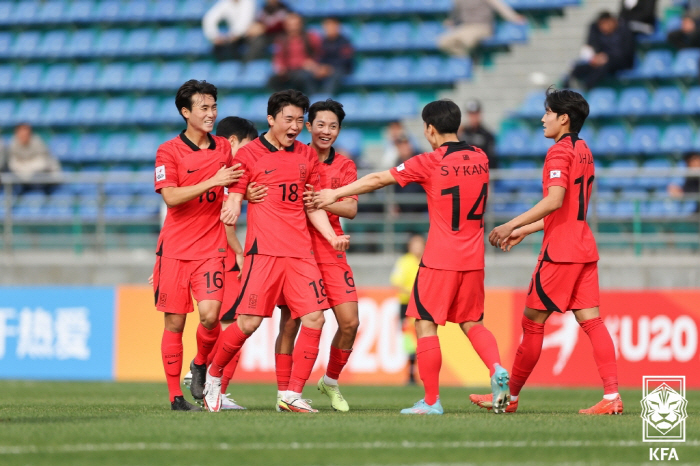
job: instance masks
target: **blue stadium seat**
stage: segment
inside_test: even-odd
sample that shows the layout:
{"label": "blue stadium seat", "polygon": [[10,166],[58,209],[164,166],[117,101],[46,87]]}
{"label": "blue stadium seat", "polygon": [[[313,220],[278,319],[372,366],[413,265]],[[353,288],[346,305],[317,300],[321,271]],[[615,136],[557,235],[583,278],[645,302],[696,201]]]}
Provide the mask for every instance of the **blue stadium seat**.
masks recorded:
{"label": "blue stadium seat", "polygon": [[146,133],[139,133],[133,140],[130,152],[134,160],[143,161],[154,161],[157,149],[160,144],[164,142],[161,135],[159,133],[150,132]]}
{"label": "blue stadium seat", "polygon": [[228,116],[237,116],[241,114],[244,110],[245,106],[245,97],[238,95],[228,95],[219,99],[218,104],[218,110],[219,120],[220,120]]}
{"label": "blue stadium seat", "polygon": [[92,185],[92,189],[88,191],[86,186],[86,192],[79,195],[77,202],[79,210],[78,214],[83,221],[94,221],[98,218],[99,202],[97,197],[95,194],[97,190],[96,186]]}
{"label": "blue stadium seat", "polygon": [[19,67],[15,74],[12,89],[15,91],[24,92],[28,92],[39,90],[44,69],[43,65],[37,64],[30,64]]}
{"label": "blue stadium seat", "polygon": [[140,28],[130,30],[125,40],[121,50],[121,54],[132,55],[142,55],[155,53],[152,40],[153,38],[153,33],[152,29]]}
{"label": "blue stadium seat", "polygon": [[129,73],[129,65],[126,63],[118,62],[116,63],[111,63],[104,66],[96,83],[96,88],[102,90],[115,90],[123,88]]}
{"label": "blue stadium seat", "polygon": [[149,13],[149,19],[155,21],[170,21],[176,19],[178,12],[177,13],[178,4],[177,0],[156,0],[151,5]]}
{"label": "blue stadium seat", "polygon": [[417,84],[432,84],[445,81],[444,80],[449,79],[448,71],[445,68],[444,60],[440,57],[436,56],[425,56],[419,58],[416,64],[416,68],[413,81]]}
{"label": "blue stadium seat", "polygon": [[639,87],[635,87],[629,88],[623,90],[620,95],[617,113],[624,116],[637,116],[646,114],[648,110],[649,94],[646,89]]}
{"label": "blue stadium seat", "polygon": [[632,75],[626,72],[626,76],[631,77],[648,78],[669,77],[671,74],[673,63],[673,55],[671,51],[667,50],[650,50],[644,57],[639,67],[632,70]]}
{"label": "blue stadium seat", "polygon": [[532,136],[530,130],[526,128],[514,128],[499,135],[497,147],[496,151],[500,156],[513,157],[529,155]]}
{"label": "blue stadium seat", "polygon": [[411,47],[418,49],[436,49],[439,36],[445,31],[444,27],[441,22],[433,21],[424,21],[419,24],[411,39]]}
{"label": "blue stadium seat", "polygon": [[77,101],[76,103],[70,119],[72,124],[94,124],[97,118],[98,113],[101,106],[101,101],[97,98],[85,98]]}
{"label": "blue stadium seat", "polygon": [[236,61],[224,61],[218,63],[216,67],[213,69],[213,73],[211,77],[212,81],[216,83],[216,85],[222,88],[230,88],[239,87],[241,83],[239,83],[242,72],[242,67],[240,62]]}
{"label": "blue stadium seat", "polygon": [[503,46],[515,43],[523,43],[527,41],[529,32],[528,26],[525,24],[519,24],[507,22],[497,23],[493,36],[486,39],[481,42],[482,46],[490,47],[497,46]]}
{"label": "blue stadium seat", "polygon": [[97,117],[97,122],[104,125],[125,123],[130,116],[129,110],[130,104],[130,99],[126,97],[113,97],[106,100]]}
{"label": "blue stadium seat", "polygon": [[257,60],[255,61],[251,61],[246,64],[240,76],[240,85],[244,87],[254,87],[256,88],[263,87],[267,82],[272,73],[272,63],[268,60]]}
{"label": "blue stadium seat", "polygon": [[63,18],[65,6],[65,2],[62,0],[49,0],[42,5],[37,16],[36,20],[41,23],[53,23],[60,22]]}
{"label": "blue stadium seat", "polygon": [[25,0],[17,3],[12,15],[12,20],[17,24],[30,24],[35,22],[38,16],[41,3],[35,0]]}
{"label": "blue stadium seat", "polygon": [[99,159],[99,152],[101,148],[102,138],[99,134],[86,133],[79,136],[75,145],[75,149],[73,153],[73,160],[78,162],[95,161]]}
{"label": "blue stadium seat", "polygon": [[157,31],[151,44],[152,52],[161,55],[170,55],[182,53],[184,48],[188,47],[187,42],[181,42],[178,40],[181,35],[181,31],[177,28],[172,27],[168,28],[162,28]]}
{"label": "blue stadium seat", "polygon": [[71,161],[74,142],[73,139],[73,135],[69,134],[54,134],[48,138],[47,142],[53,156],[57,157],[62,162]]}
{"label": "blue stadium seat", "polygon": [[93,89],[96,87],[96,83],[99,70],[99,65],[96,63],[85,63],[75,66],[72,77],[68,83],[68,88],[75,91]]}
{"label": "blue stadium seat", "polygon": [[44,57],[54,58],[66,55],[69,38],[69,32],[66,30],[59,30],[48,31],[43,37],[36,55]]}
{"label": "blue stadium seat", "polygon": [[452,0],[413,0],[409,3],[408,7],[412,11],[418,13],[448,13],[452,8]]}
{"label": "blue stadium seat", "polygon": [[256,95],[251,98],[247,103],[243,112],[244,117],[252,120],[253,121],[266,121],[267,109],[267,103],[270,96],[264,95]]}
{"label": "blue stadium seat", "polygon": [[384,48],[384,26],[380,23],[365,23],[360,26],[358,34],[358,42],[354,44],[355,48],[360,51],[377,50]]}
{"label": "blue stadium seat", "polygon": [[634,127],[630,135],[630,136],[627,148],[627,152],[634,154],[652,154],[657,152],[660,136],[660,131],[658,127],[653,125],[643,125]]}
{"label": "blue stadium seat", "polygon": [[419,99],[416,93],[412,92],[398,92],[390,99],[385,117],[387,119],[401,119],[410,117],[416,115],[419,109]]}
{"label": "blue stadium seat", "polygon": [[12,46],[13,38],[13,34],[9,32],[0,32],[0,56],[5,57],[11,55]]}
{"label": "blue stadium seat", "polygon": [[635,161],[631,160],[614,160],[609,167],[611,174],[595,176],[601,189],[609,189],[607,190],[619,189],[623,190],[631,188],[635,185],[635,179],[632,177],[616,177],[616,172],[622,174],[627,174],[637,169],[637,165]]}
{"label": "blue stadium seat", "polygon": [[68,121],[73,103],[71,99],[66,98],[50,99],[48,104],[39,121],[39,123],[47,125],[57,125],[64,124]]}
{"label": "blue stadium seat", "polygon": [[682,112],[686,114],[693,115],[700,114],[700,86],[696,86],[689,88],[683,101]]}
{"label": "blue stadium seat", "polygon": [[[108,161],[113,160],[127,160],[131,159],[129,152],[129,149],[131,145],[132,136],[128,133],[113,133],[107,137],[99,152],[99,156],[104,160]],[[106,106],[109,107],[109,101]]]}
{"label": "blue stadium seat", "polygon": [[4,64],[0,66],[0,92],[7,92],[11,91],[13,78],[15,71],[15,67],[10,64]]}
{"label": "blue stadium seat", "polygon": [[69,39],[65,50],[65,54],[72,57],[82,57],[89,56],[92,52],[95,46],[97,33],[91,29],[81,29],[75,31]]}
{"label": "blue stadium seat", "polygon": [[156,112],[157,119],[162,123],[170,124],[174,124],[183,123],[182,118],[175,106],[173,97],[163,97],[158,105]]}
{"label": "blue stadium seat", "polygon": [[[189,54],[204,54],[210,52],[211,48],[211,44],[208,42],[203,33],[201,27],[186,29],[181,35],[181,40],[179,37],[177,43],[179,47],[185,46],[183,52]],[[181,52],[177,51],[175,52],[179,54]]]}
{"label": "blue stadium seat", "polygon": [[671,75],[679,77],[689,78],[698,76],[698,65],[700,61],[700,49],[683,49],[678,52],[674,61]]}
{"label": "blue stadium seat", "polygon": [[400,84],[410,82],[414,74],[415,67],[415,63],[411,57],[396,57],[388,60],[385,63],[382,80],[383,84]]}
{"label": "blue stadium seat", "polygon": [[10,24],[14,21],[11,15],[14,4],[10,2],[0,2],[0,24]]}
{"label": "blue stadium seat", "polygon": [[138,21],[142,21],[147,18],[150,13],[149,3],[142,0],[128,0],[122,5],[122,9],[120,12],[120,18],[126,20],[138,22]]}
{"label": "blue stadium seat", "polygon": [[28,31],[17,34],[15,41],[11,49],[11,55],[16,58],[31,57],[35,56],[37,54],[41,38],[41,33],[37,31]]}
{"label": "blue stadium seat", "polygon": [[602,154],[616,154],[623,153],[627,142],[627,135],[625,129],[619,126],[605,126],[598,131],[595,143],[591,142],[593,149],[594,147],[593,153]]}
{"label": "blue stadium seat", "polygon": [[535,131],[532,136],[531,143],[529,150],[529,153],[536,156],[544,158],[547,152],[554,142],[552,139],[546,138],[543,135],[540,131]]}
{"label": "blue stadium seat", "polygon": [[649,113],[657,115],[672,115],[681,113],[683,97],[681,90],[677,87],[673,86],[663,87],[657,89],[652,98],[649,108]]}
{"label": "blue stadium seat", "polygon": [[[39,86],[40,91],[60,91],[69,87],[69,83],[72,72],[72,67],[68,64],[58,63],[60,64],[55,64],[48,67]],[[0,76],[0,83],[2,79]]]}
{"label": "blue stadium seat", "polygon": [[152,88],[155,80],[156,70],[156,64],[152,62],[134,64],[122,87],[135,90],[144,90]]}
{"label": "blue stadium seat", "polygon": [[525,99],[516,112],[517,115],[523,117],[541,117],[544,113],[544,95],[542,91],[533,91],[528,94]]}
{"label": "blue stadium seat", "polygon": [[178,7],[177,10],[179,14],[179,18],[189,20],[192,18],[199,18],[203,17],[206,11],[211,5],[211,3],[200,1],[181,0],[181,2]]}
{"label": "blue stadium seat", "polygon": [[410,22],[395,22],[390,24],[386,29],[384,37],[384,47],[390,49],[403,50],[410,47],[411,40],[414,34],[413,28]]}
{"label": "blue stadium seat", "polygon": [[335,144],[337,148],[344,150],[354,159],[356,159],[360,157],[362,153],[362,147],[363,135],[361,130],[357,128],[346,128],[341,131]]}
{"label": "blue stadium seat", "polygon": [[[211,78],[213,71],[214,66],[212,62],[203,60],[190,63],[190,64],[185,73],[185,79],[196,79],[201,80],[203,79],[212,81],[217,83],[217,86],[220,86],[219,81],[216,81]],[[217,69],[224,64],[221,62],[216,65]]]}
{"label": "blue stadium seat", "polygon": [[[381,82],[383,78],[383,72],[385,64],[385,60],[382,58],[367,58],[360,61],[354,73],[346,79],[346,82],[351,85],[369,85]],[[416,74],[418,74],[418,70],[416,70]]]}
{"label": "blue stadium seat", "polygon": [[0,99],[0,126],[6,126],[13,125],[14,121],[13,117],[16,104],[15,103],[14,99]]}
{"label": "blue stadium seat", "polygon": [[157,76],[154,82],[158,88],[166,89],[179,88],[183,81],[182,76],[185,64],[181,62],[166,62],[161,65],[157,73]]}
{"label": "blue stadium seat", "polygon": [[30,99],[25,99],[20,102],[17,110],[14,115],[15,119],[14,123],[27,122],[31,124],[34,124],[40,120],[44,107],[44,103],[43,99],[34,98]]}
{"label": "blue stadium seat", "polygon": [[60,193],[54,193],[48,197],[46,204],[42,207],[42,217],[46,220],[57,222],[63,222],[71,220],[77,208],[74,195],[58,192]]}
{"label": "blue stadium seat", "polygon": [[121,1],[117,0],[104,0],[97,3],[97,7],[93,14],[94,20],[100,22],[105,22],[107,23],[116,21],[120,17],[121,11]]}
{"label": "blue stadium seat", "polygon": [[124,30],[120,29],[110,29],[102,31],[99,37],[93,52],[100,56],[112,56],[123,53],[124,48],[122,45],[126,43],[126,35]]}
{"label": "blue stadium seat", "polygon": [[[601,87],[591,90],[587,97],[590,108],[590,115],[593,117],[606,116],[615,114],[617,107],[617,96],[614,89]],[[537,93],[537,95],[540,99],[540,107],[541,105],[541,93]]]}
{"label": "blue stadium seat", "polygon": [[[157,97],[151,96],[141,96],[135,98],[129,113],[129,120],[134,124],[156,124],[160,122],[160,115],[158,115],[158,109],[159,101]],[[174,106],[174,99],[172,99],[173,108]]]}
{"label": "blue stadium seat", "polygon": [[104,214],[106,219],[112,220],[125,219],[129,218],[130,208],[132,201],[132,195],[115,194],[106,196],[104,210]]}
{"label": "blue stadium seat", "polygon": [[670,125],[665,131],[661,140],[660,147],[661,150],[667,152],[682,153],[692,150],[693,144],[693,130],[689,125],[681,124],[676,125]]}
{"label": "blue stadium seat", "polygon": [[88,0],[75,0],[69,4],[66,14],[63,17],[72,23],[86,23],[91,22],[93,10],[93,6],[95,6],[95,2]]}
{"label": "blue stadium seat", "polygon": [[465,79],[471,77],[472,65],[470,58],[452,57],[446,58],[445,68],[447,71],[447,82],[451,83],[456,80]]}
{"label": "blue stadium seat", "polygon": [[388,103],[389,97],[386,93],[381,91],[379,92],[371,92],[361,97],[360,112],[355,116],[362,121],[374,121],[383,120],[387,117],[385,115],[389,107]]}
{"label": "blue stadium seat", "polygon": [[32,192],[21,195],[12,209],[12,213],[14,217],[20,220],[31,220],[40,219],[42,216],[42,210],[46,202],[46,197],[45,193]]}
{"label": "blue stadium seat", "polygon": [[[671,162],[666,159],[652,159],[654,160],[649,160],[643,163],[641,168],[642,174],[639,178],[636,179],[636,187],[647,190],[660,189],[665,189],[670,182],[670,177],[665,177],[653,176],[661,169],[668,169],[672,168]],[[645,176],[645,174],[653,175],[651,176]]]}
{"label": "blue stadium seat", "polygon": [[[523,192],[531,192],[533,185],[538,184],[541,191],[541,182],[535,179],[522,178],[508,178],[500,180],[500,188],[505,191],[512,192],[520,191]],[[510,164],[511,173],[515,173],[519,170],[529,170],[536,169],[537,167],[536,163],[532,161],[517,161]]]}
{"label": "blue stadium seat", "polygon": [[160,195],[154,194],[142,194],[135,197],[130,208],[130,218],[146,219],[159,216],[160,211],[163,201]]}

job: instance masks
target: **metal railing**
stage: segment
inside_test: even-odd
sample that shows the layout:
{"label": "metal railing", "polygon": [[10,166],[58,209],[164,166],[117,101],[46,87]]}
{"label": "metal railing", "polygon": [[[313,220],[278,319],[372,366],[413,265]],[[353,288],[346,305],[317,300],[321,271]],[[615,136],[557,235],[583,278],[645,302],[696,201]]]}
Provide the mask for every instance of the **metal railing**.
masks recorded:
{"label": "metal railing", "polygon": [[[76,251],[127,248],[154,248],[161,223],[161,211],[153,202],[159,196],[153,193],[153,177],[150,173],[86,172],[37,177],[27,181],[8,174],[1,174],[2,250],[6,252],[22,249],[72,249]],[[700,193],[688,193],[680,198],[673,198],[660,189],[653,194],[636,191],[604,192],[593,188],[587,219],[601,248],[627,249],[639,255],[646,249],[677,249],[684,252],[700,252],[700,215],[697,208],[700,203]],[[352,251],[393,253],[402,249],[411,232],[427,232],[429,223],[424,194],[404,194],[389,188],[360,197],[358,217],[343,224],[352,237]],[[542,171],[538,169],[526,170],[492,170],[490,192],[484,215],[484,226],[486,231],[524,211],[542,198],[542,192],[531,188],[541,180]],[[597,183],[604,178],[625,179],[647,178],[659,181],[691,177],[700,178],[700,170],[660,169],[652,173],[645,169],[624,170],[601,170],[596,173]],[[149,208],[136,215],[129,214],[134,210],[115,211],[108,203],[119,189],[128,185],[139,185],[139,194],[132,195],[132,203],[149,198]],[[18,193],[21,186],[29,184],[55,193],[45,196],[34,210],[22,211]],[[516,180],[512,185],[528,184],[531,189],[527,192],[507,193],[495,188],[501,180]],[[61,215],[51,215],[51,203],[63,196],[71,201],[70,207],[64,204]],[[537,253],[541,234],[526,239],[523,244]],[[624,205],[625,209],[614,211],[606,210],[606,206]],[[86,212],[85,200],[90,200],[91,208]]]}

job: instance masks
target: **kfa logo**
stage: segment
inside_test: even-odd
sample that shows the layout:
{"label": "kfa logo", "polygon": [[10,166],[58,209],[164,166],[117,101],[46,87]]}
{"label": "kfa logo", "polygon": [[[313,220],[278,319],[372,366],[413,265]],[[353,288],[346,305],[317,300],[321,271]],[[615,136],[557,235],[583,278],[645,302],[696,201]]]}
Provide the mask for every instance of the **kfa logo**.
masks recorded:
{"label": "kfa logo", "polygon": [[340,178],[332,178],[331,181],[331,189],[338,189],[340,186]]}
{"label": "kfa logo", "polygon": [[685,442],[685,423],[687,416],[687,401],[685,397],[685,376],[643,376],[643,382],[642,417],[644,421],[643,430],[643,442]]}
{"label": "kfa logo", "polygon": [[307,176],[307,172],[306,165],[304,164],[299,164],[299,168],[300,178],[301,181],[305,181]]}
{"label": "kfa logo", "polygon": [[256,308],[258,299],[257,294],[251,294],[249,297],[248,309],[249,308]]}

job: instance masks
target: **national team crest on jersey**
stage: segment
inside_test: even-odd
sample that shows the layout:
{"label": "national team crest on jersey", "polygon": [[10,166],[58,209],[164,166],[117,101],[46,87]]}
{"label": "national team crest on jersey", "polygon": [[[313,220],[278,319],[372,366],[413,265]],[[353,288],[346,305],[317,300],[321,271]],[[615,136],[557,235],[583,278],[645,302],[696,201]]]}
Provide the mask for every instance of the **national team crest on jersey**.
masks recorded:
{"label": "national team crest on jersey", "polygon": [[257,306],[257,302],[258,298],[256,294],[251,294],[249,297],[248,309],[249,308],[256,308]]}
{"label": "national team crest on jersey", "polygon": [[332,178],[331,181],[331,189],[336,189],[340,187],[341,186],[340,179],[341,178]]}
{"label": "national team crest on jersey", "polygon": [[299,164],[300,179],[301,181],[305,181],[307,176],[307,169],[305,164]]}
{"label": "national team crest on jersey", "polygon": [[160,293],[159,300],[159,305],[162,306],[166,306],[167,298],[167,294],[163,293]]}

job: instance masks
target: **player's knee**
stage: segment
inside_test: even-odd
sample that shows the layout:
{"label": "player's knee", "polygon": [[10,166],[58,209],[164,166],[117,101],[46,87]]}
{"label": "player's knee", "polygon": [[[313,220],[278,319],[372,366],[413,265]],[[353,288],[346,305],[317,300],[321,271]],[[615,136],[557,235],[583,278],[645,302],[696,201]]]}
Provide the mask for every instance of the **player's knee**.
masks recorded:
{"label": "player's knee", "polygon": [[325,323],[325,319],[322,311],[319,311],[303,316],[301,320],[303,325],[308,328],[317,329],[321,329]]}
{"label": "player's knee", "polygon": [[295,337],[298,331],[299,327],[301,323],[298,319],[296,320],[291,318],[285,322],[283,330],[283,333],[290,336]]}
{"label": "player's knee", "polygon": [[258,318],[257,317],[245,318],[238,318],[238,324],[240,329],[244,334],[249,335],[255,332],[262,322],[262,318]]}
{"label": "player's knee", "polygon": [[359,326],[359,318],[355,317],[347,320],[345,320],[339,323],[339,328],[342,334],[347,337],[352,337],[354,338],[357,333]]}

